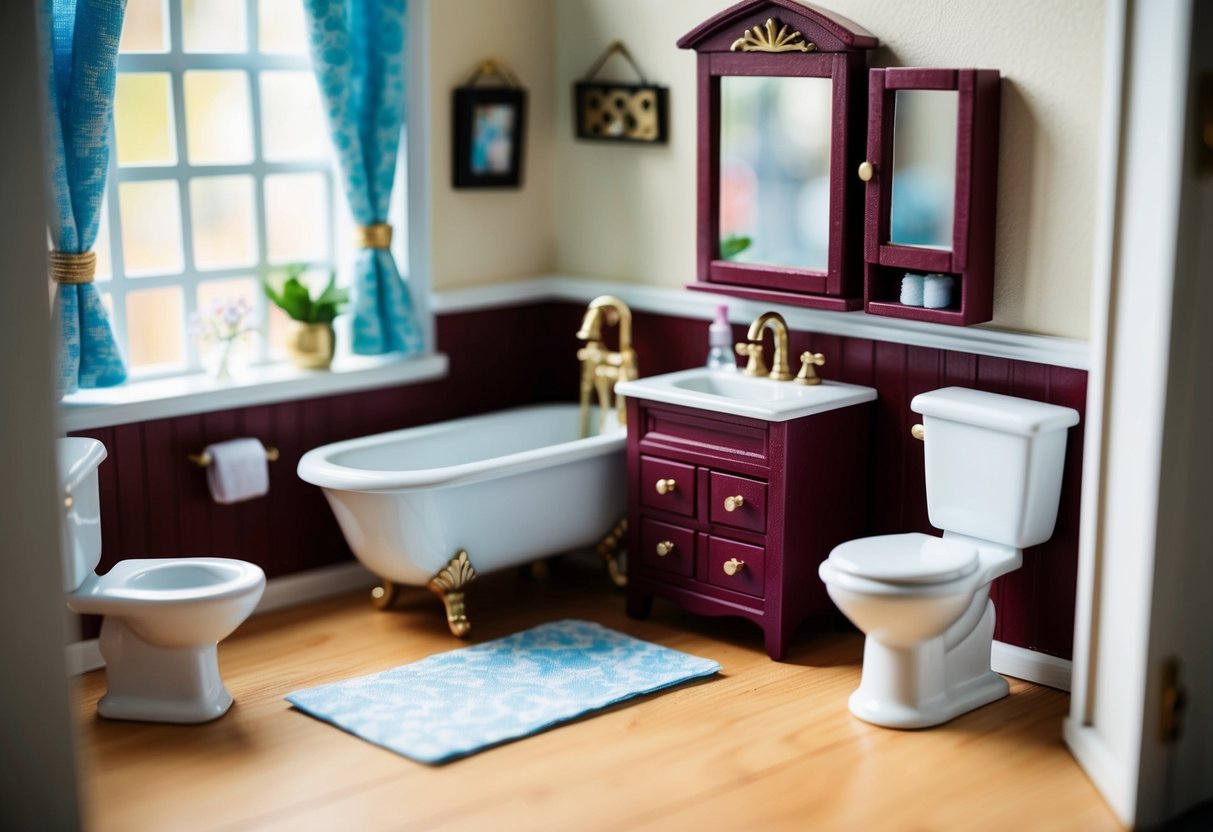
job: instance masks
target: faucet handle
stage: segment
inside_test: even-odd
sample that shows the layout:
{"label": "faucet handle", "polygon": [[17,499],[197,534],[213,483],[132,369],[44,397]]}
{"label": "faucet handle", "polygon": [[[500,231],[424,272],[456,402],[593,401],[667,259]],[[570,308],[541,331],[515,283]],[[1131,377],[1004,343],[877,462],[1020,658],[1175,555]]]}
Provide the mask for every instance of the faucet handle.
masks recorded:
{"label": "faucet handle", "polygon": [[766,376],[770,373],[763,358],[763,347],[761,343],[745,342],[738,342],[735,346],[736,354],[748,357],[747,364],[743,371],[745,375],[754,376]]}
{"label": "faucet handle", "polygon": [[825,359],[823,353],[814,353],[810,351],[805,351],[800,357],[802,364],[800,371],[795,379],[796,383],[804,385],[819,385],[821,381],[813,367],[824,365]]}

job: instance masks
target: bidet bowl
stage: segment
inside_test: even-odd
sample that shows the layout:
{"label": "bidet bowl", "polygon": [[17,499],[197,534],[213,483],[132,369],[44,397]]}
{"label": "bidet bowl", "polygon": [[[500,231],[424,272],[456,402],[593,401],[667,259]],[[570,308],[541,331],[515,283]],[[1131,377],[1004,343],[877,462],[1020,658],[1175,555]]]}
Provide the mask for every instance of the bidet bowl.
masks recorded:
{"label": "bidet bowl", "polygon": [[135,559],[119,562],[105,575],[92,577],[68,597],[68,607],[76,613],[119,617],[148,644],[166,648],[178,648],[217,643],[231,633],[252,613],[265,587],[265,573],[254,564],[228,558],[170,558],[166,559]]}
{"label": "bidet bowl", "polygon": [[878,392],[872,388],[826,380],[816,385],[805,385],[789,381],[775,381],[767,377],[747,376],[737,371],[706,368],[693,369],[617,383],[615,391],[628,397],[775,422],[784,421],[875,400]]}

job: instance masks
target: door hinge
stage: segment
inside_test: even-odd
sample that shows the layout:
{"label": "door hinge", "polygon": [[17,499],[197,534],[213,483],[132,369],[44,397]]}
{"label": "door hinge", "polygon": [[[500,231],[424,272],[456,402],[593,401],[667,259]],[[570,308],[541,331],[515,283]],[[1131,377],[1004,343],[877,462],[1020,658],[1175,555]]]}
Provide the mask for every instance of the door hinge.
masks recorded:
{"label": "door hinge", "polygon": [[1187,705],[1187,693],[1181,681],[1182,664],[1179,659],[1172,657],[1164,662],[1162,668],[1162,685],[1160,699],[1160,732],[1162,742],[1168,744],[1177,741],[1182,733],[1182,717]]}

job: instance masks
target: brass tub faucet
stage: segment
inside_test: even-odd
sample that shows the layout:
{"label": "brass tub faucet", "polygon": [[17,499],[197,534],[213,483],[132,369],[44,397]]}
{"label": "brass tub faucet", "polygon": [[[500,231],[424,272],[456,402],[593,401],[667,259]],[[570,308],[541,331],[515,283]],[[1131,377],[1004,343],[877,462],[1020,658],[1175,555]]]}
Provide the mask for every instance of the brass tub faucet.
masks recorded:
{"label": "brass tub faucet", "polygon": [[[637,378],[636,356],[632,346],[632,313],[623,301],[611,295],[602,295],[589,304],[576,337],[586,343],[577,352],[577,358],[581,362],[579,435],[584,438],[590,435],[590,406],[591,392],[596,394],[601,415],[600,432],[609,429],[608,413],[613,395],[617,424],[625,424],[626,414],[623,395],[614,395],[615,382]],[[602,328],[603,324],[619,327],[618,350],[608,350],[603,340]]]}
{"label": "brass tub faucet", "polygon": [[[747,334],[747,341],[736,344],[738,354],[750,357],[743,373],[753,376],[768,376],[773,380],[784,381],[793,379],[788,360],[788,331],[786,321],[778,312],[768,311],[759,316],[751,325]],[[763,348],[761,343],[763,332],[768,325],[773,329],[775,341],[774,353],[772,357],[772,366],[768,373],[763,358]]]}

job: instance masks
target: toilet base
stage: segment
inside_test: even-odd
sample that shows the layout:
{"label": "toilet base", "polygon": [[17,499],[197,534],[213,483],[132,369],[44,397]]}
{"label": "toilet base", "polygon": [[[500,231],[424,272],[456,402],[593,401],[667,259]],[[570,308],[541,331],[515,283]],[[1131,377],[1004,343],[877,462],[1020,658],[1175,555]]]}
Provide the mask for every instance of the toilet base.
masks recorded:
{"label": "toilet base", "polygon": [[885,645],[869,635],[865,641],[863,668],[860,687],[849,698],[849,710],[858,718],[883,727],[913,729],[935,726],[1009,695],[1009,682],[990,670],[990,653],[995,620],[994,604],[983,597],[985,608],[977,626],[950,649],[946,649],[947,633],[918,645],[896,646]]}
{"label": "toilet base", "polygon": [[110,719],[190,724],[212,721],[226,713],[234,699],[223,684],[219,673],[216,643],[186,648],[165,648],[150,644],[137,635],[120,617],[106,616],[103,621],[99,642],[100,650],[105,660],[108,690],[98,703],[99,716]]}

